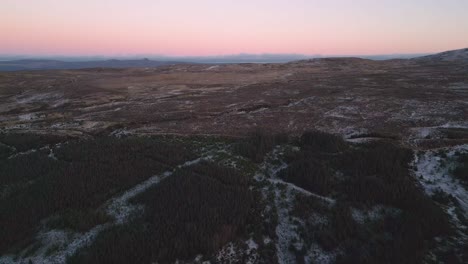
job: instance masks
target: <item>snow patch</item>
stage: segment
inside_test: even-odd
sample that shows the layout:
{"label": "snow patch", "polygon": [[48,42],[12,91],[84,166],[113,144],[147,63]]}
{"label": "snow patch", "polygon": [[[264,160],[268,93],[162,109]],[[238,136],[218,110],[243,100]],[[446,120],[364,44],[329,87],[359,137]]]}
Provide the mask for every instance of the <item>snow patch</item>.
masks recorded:
{"label": "snow patch", "polygon": [[27,113],[29,114],[23,114],[18,116],[18,119],[21,121],[30,121],[38,118],[36,114],[32,113]]}
{"label": "snow patch", "polygon": [[[433,195],[437,190],[441,190],[446,193],[451,195],[456,198],[464,212],[465,215],[468,215],[468,191],[463,186],[458,179],[454,178],[449,172],[452,168],[453,164],[446,163],[443,167],[441,163],[443,159],[437,155],[437,151],[428,151],[419,156],[416,155],[414,163],[417,169],[415,172],[417,178],[428,195]],[[468,144],[448,149],[442,149],[438,151],[446,151],[447,161],[453,159],[455,152],[468,152]]]}
{"label": "snow patch", "polygon": [[211,66],[205,69],[207,71],[209,71],[214,70],[219,68],[219,65],[213,65],[215,66]]}
{"label": "snow patch", "polygon": [[311,247],[306,255],[305,255],[304,259],[305,263],[315,263],[328,264],[335,263],[337,253],[333,252],[326,252],[316,243],[312,243]]}
{"label": "snow patch", "polygon": [[468,122],[464,121],[465,122],[450,122],[446,123],[439,127],[446,128],[457,128],[468,129]]}

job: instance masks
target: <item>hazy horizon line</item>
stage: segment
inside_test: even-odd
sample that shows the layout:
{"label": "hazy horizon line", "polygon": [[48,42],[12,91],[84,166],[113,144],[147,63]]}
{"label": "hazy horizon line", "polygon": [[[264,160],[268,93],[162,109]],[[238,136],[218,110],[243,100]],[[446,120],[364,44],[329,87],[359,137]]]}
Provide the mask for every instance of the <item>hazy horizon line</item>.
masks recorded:
{"label": "hazy horizon line", "polygon": [[400,57],[405,58],[421,56],[432,54],[437,54],[435,53],[422,52],[420,53],[394,53],[372,54],[312,54],[290,53],[238,53],[218,55],[175,55],[153,54],[131,54],[109,55],[95,54],[97,55],[72,55],[62,54],[58,55],[48,54],[0,54],[0,61],[10,60],[31,59],[69,59],[74,60],[97,59],[101,60],[106,59],[157,59],[159,60],[164,59],[168,60],[189,59],[203,60],[206,59],[256,59],[254,58],[263,59],[284,59],[295,58],[299,59],[316,58],[349,57],[368,58],[377,57],[388,58],[386,57],[395,58]]}

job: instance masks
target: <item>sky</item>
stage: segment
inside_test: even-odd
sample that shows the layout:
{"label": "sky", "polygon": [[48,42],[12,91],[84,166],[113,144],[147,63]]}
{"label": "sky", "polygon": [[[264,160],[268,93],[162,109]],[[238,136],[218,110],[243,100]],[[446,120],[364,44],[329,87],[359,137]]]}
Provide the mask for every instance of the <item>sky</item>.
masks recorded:
{"label": "sky", "polygon": [[252,54],[361,55],[386,54],[429,53],[468,47],[468,0],[462,0],[229,0],[79,0],[0,0],[0,54],[23,55],[57,55],[80,56],[100,55],[111,56],[148,54],[174,56],[203,56],[247,53]]}

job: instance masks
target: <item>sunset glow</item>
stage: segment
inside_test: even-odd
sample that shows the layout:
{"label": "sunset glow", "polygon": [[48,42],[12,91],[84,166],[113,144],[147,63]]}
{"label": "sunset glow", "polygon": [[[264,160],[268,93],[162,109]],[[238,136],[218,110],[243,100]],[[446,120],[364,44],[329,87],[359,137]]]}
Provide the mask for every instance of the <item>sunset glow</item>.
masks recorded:
{"label": "sunset glow", "polygon": [[379,54],[435,52],[468,47],[468,0],[416,0],[412,1],[386,0],[379,1],[369,0],[348,1],[299,0],[282,1],[278,0],[236,1],[199,0],[195,1],[171,0],[131,0],[74,1],[52,0],[1,0],[0,5],[0,54],[59,55],[112,55],[154,54],[178,56],[219,55],[245,53],[284,53],[337,55],[342,54]]}

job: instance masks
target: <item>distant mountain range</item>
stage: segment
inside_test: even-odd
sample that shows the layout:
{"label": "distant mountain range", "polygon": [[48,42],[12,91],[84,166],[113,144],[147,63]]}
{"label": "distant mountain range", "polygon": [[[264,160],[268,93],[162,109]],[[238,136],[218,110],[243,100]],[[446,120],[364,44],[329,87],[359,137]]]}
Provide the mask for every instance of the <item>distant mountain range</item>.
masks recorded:
{"label": "distant mountain range", "polygon": [[[236,55],[216,56],[194,57],[178,57],[154,56],[149,59],[136,59],[129,57],[122,59],[109,59],[102,57],[91,57],[87,58],[79,57],[60,57],[60,59],[13,59],[18,57],[0,57],[0,71],[40,70],[65,69],[102,68],[132,68],[137,67],[141,68],[188,63],[218,64],[225,63],[278,63],[317,58],[323,58],[328,56],[314,55],[309,56],[297,54],[240,54]],[[356,57],[373,60],[402,59],[410,59],[423,62],[433,62],[456,61],[468,63],[468,48],[464,49],[449,51],[431,55],[419,54],[403,54],[381,55],[355,56],[339,56],[341,57]],[[338,56],[329,56],[333,58]]]}
{"label": "distant mountain range", "polygon": [[121,68],[144,67],[155,67],[167,65],[180,64],[184,62],[170,61],[156,61],[147,59],[135,60],[118,60],[114,59],[110,60],[84,61],[69,61],[30,59],[23,59],[25,60],[0,61],[0,71],[8,71],[31,70],[67,69],[99,68]]}
{"label": "distant mountain range", "polygon": [[0,71],[36,70],[59,69],[70,69],[93,68],[102,67],[107,68],[155,67],[159,66],[179,64],[183,63],[204,64],[244,63],[279,63],[305,59],[310,58],[314,58],[321,57],[318,55],[309,56],[294,54],[238,54],[236,55],[214,56],[168,57],[170,56],[150,56],[144,59],[136,59],[133,57],[122,57],[119,59],[111,59],[104,57],[51,57],[39,59],[33,58],[26,58],[15,56],[0,56]]}

